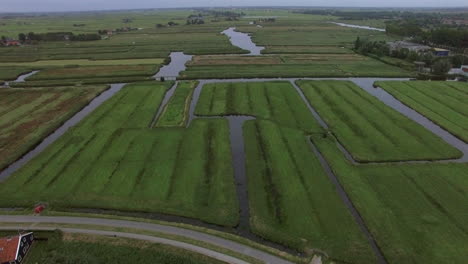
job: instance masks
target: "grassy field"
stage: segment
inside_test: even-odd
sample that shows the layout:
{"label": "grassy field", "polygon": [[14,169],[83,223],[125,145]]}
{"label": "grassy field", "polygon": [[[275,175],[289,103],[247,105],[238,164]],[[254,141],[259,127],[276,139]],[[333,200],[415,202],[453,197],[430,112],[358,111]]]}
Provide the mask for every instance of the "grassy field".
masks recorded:
{"label": "grassy field", "polygon": [[464,141],[468,143],[468,85],[464,83],[452,82],[431,82],[421,81],[401,82],[394,81],[390,82],[378,82],[377,85],[383,88],[405,104],[414,109]]}
{"label": "grassy field", "polygon": [[[57,231],[35,231],[34,234],[36,239],[24,262],[25,264],[48,263],[68,263],[83,264],[114,263],[118,264],[131,263],[135,262],[145,264],[155,263],[168,264],[176,263],[187,264],[199,264],[204,263],[215,264],[221,264],[222,262],[216,260],[196,253],[170,246],[143,241],[112,237],[102,236],[64,233]],[[17,233],[11,232],[0,232],[0,236],[4,236]]]}
{"label": "grassy field", "polygon": [[224,83],[208,84],[204,86],[196,111],[200,115],[222,115],[239,114],[256,116],[259,121],[249,121],[244,127],[244,134],[246,150],[248,184],[252,230],[263,237],[305,251],[314,248],[322,249],[337,260],[354,263],[373,263],[375,259],[367,243],[344,206],[307,143],[305,135],[309,133],[323,133],[291,84],[287,82],[271,82],[267,83]]}
{"label": "grassy field", "polygon": [[306,131],[321,131],[321,129],[315,121],[300,97],[289,82],[273,82],[251,83],[222,83],[208,84],[204,86],[196,110],[196,115],[252,115],[260,119],[270,120],[283,126],[290,127],[296,127]]}
{"label": "grassy field", "polygon": [[199,82],[179,82],[173,96],[168,103],[162,113],[159,119],[156,123],[156,127],[170,127],[185,126],[188,116],[188,112],[193,92],[198,83]]}
{"label": "grassy field", "polygon": [[468,198],[468,164],[430,164],[408,165],[380,165],[352,166],[337,148],[336,143],[332,137],[325,138],[314,136],[313,141],[330,164],[361,214],[389,263],[464,263],[468,256],[466,248],[468,241],[468,232],[466,224],[468,220],[467,210]]}
{"label": "grassy field", "polygon": [[0,67],[0,83],[2,83],[4,81],[9,81],[17,79],[18,76],[32,71],[32,68],[26,67]]}
{"label": "grassy field", "polygon": [[93,60],[81,59],[59,60],[45,60],[30,62],[1,62],[0,67],[12,66],[15,67],[38,67],[36,68],[55,66],[65,66],[69,65],[86,66],[94,66],[98,65],[102,66],[117,65],[138,65],[151,64],[156,65],[164,63],[164,59],[158,58],[152,58],[150,59],[139,59],[105,60]]}
{"label": "grassy field", "polygon": [[148,81],[153,80],[152,77],[144,76],[125,76],[123,77],[115,76],[113,77],[104,77],[90,78],[68,79],[52,79],[33,81],[29,80],[25,82],[9,83],[10,87],[17,88],[22,88],[45,87],[70,86],[78,86],[94,84],[100,84],[123,83],[128,83]]}
{"label": "grassy field", "polygon": [[350,81],[298,81],[299,85],[307,98],[328,125],[333,133],[355,159],[362,162],[384,161],[419,160],[448,159],[462,156],[461,152],[446,143],[441,139],[424,128],[381,102]]}
{"label": "grassy field", "polygon": [[[48,201],[53,208],[104,208],[122,210],[152,212],[161,212],[196,218],[212,223],[229,226],[237,225],[238,218],[238,209],[231,163],[228,123],[224,120],[196,120],[189,129],[181,128],[148,129],[150,124],[159,106],[166,91],[173,83],[159,83],[153,82],[127,86],[75,127],[70,130],[44,152],[0,185],[0,206],[30,206],[39,201]],[[15,192],[19,187],[25,192]]]}
{"label": "grassy field", "polygon": [[28,78],[27,80],[36,81],[46,80],[69,79],[101,78],[112,77],[144,76],[148,77],[155,74],[158,71],[159,67],[158,65],[110,65],[108,66],[87,66],[77,67],[55,68],[47,69],[40,72]]}
{"label": "grassy field", "polygon": [[256,56],[196,56],[188,65],[187,70],[181,73],[181,77],[186,79],[209,78],[250,78],[303,77],[406,77],[413,76],[413,73],[384,63],[374,59],[356,54],[284,54],[282,55]]}
{"label": "grassy field", "polygon": [[0,170],[22,156],[32,147],[36,145],[47,135],[51,133],[60,125],[82,108],[98,94],[102,92],[106,87],[104,86],[95,86],[91,87],[83,87],[79,89],[66,87],[56,88],[16,89],[8,88],[0,89],[0,157]]}

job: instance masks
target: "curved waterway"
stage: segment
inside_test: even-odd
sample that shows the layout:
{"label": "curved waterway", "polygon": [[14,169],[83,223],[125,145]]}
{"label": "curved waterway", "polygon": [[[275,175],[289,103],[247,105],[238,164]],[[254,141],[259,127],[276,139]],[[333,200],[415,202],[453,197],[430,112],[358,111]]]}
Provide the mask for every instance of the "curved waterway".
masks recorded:
{"label": "curved waterway", "polygon": [[176,80],[180,73],[186,69],[186,63],[191,60],[193,56],[191,55],[187,55],[182,52],[171,52],[170,55],[171,60],[169,64],[162,67],[161,68],[153,77],[153,78],[157,80],[161,79],[161,77],[163,77],[167,80]]}
{"label": "curved waterway", "polygon": [[377,28],[368,26],[357,25],[344,23],[334,22],[330,22],[332,23],[341,26],[345,27],[361,29],[377,31],[384,32],[386,32],[386,30],[381,28]]}
{"label": "curved waterway", "polygon": [[10,83],[18,83],[25,82],[27,78],[32,76],[40,72],[41,71],[37,70],[24,74],[20,75],[16,80],[9,82],[5,82],[4,86],[8,87]]}
{"label": "curved waterway", "polygon": [[242,49],[247,50],[250,52],[248,55],[262,55],[261,51],[265,49],[265,47],[257,46],[252,40],[250,34],[235,31],[236,27],[232,27],[222,32],[222,34],[224,34],[228,36],[232,45],[236,46]]}
{"label": "curved waterway", "polygon": [[2,171],[0,173],[0,181],[3,181],[20,168],[47,148],[51,144],[59,138],[67,131],[96,109],[99,106],[110,98],[122,88],[126,84],[112,84],[110,88],[102,93],[98,96],[93,99],[90,103],[68,120],[51,134],[45,138],[42,142],[18,160]]}

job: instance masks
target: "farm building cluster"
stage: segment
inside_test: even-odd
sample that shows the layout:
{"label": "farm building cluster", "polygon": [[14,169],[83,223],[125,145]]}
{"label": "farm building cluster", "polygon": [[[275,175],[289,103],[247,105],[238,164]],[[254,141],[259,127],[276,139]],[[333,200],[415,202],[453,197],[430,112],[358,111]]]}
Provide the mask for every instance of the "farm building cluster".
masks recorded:
{"label": "farm building cluster", "polygon": [[1,238],[0,239],[0,264],[18,264],[23,263],[25,257],[29,251],[32,245],[34,240],[34,236],[32,232],[23,234]]}
{"label": "farm building cluster", "polygon": [[391,51],[394,50],[408,49],[410,51],[414,51],[419,53],[423,53],[430,52],[435,56],[440,57],[445,57],[450,55],[450,51],[446,49],[436,48],[435,48],[425,45],[414,43],[407,41],[395,41],[393,42],[388,42]]}

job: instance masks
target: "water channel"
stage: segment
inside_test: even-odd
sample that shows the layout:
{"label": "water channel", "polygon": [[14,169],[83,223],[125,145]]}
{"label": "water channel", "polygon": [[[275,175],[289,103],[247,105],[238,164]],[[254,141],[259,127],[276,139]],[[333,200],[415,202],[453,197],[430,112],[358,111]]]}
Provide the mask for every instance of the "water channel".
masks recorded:
{"label": "water channel", "polygon": [[28,78],[40,72],[41,71],[36,70],[25,74],[19,75],[17,79],[13,81],[9,82],[5,82],[4,85],[5,87],[9,87],[9,84],[12,83],[18,83],[25,82],[27,78]]}
{"label": "water channel", "polygon": [[332,23],[340,26],[352,28],[361,29],[371,30],[375,31],[386,32],[386,30],[381,28],[377,28],[368,26],[357,25],[344,23],[334,22],[330,22]]}
{"label": "water channel", "polygon": [[236,46],[242,49],[247,50],[250,52],[248,55],[256,56],[261,55],[261,51],[265,49],[265,47],[257,46],[252,40],[250,34],[234,31],[236,30],[235,26],[230,28],[222,32],[222,34],[224,34],[228,36],[230,41],[233,46]]}

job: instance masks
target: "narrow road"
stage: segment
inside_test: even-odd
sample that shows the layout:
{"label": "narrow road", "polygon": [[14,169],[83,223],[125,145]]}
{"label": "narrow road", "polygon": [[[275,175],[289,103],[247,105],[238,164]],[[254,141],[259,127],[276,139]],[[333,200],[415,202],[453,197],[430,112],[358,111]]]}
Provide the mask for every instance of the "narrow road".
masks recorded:
{"label": "narrow road", "polygon": [[[243,244],[209,234],[192,230],[176,227],[150,223],[132,221],[97,218],[73,217],[49,216],[8,215],[0,215],[0,222],[11,223],[18,223],[18,227],[25,223],[33,224],[38,223],[67,224],[87,225],[137,229],[142,230],[180,236],[203,242],[208,243],[248,256],[255,258],[266,263],[283,264],[293,264],[291,262],[262,251]],[[199,247],[181,242],[144,235],[117,232],[67,228],[60,228],[66,232],[73,232],[77,233],[92,232],[92,234],[111,235],[145,240],[160,243],[168,244],[190,250],[231,263],[246,263],[242,261],[223,254]],[[224,260],[216,257],[229,258],[231,260]],[[0,229],[6,229],[6,227],[0,227]],[[35,227],[32,229],[39,229]]]}

